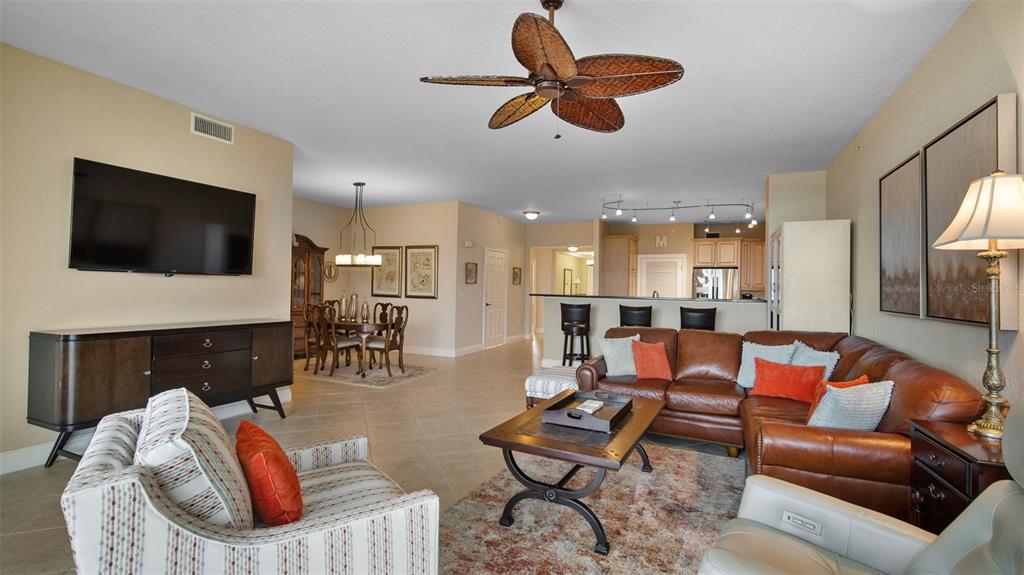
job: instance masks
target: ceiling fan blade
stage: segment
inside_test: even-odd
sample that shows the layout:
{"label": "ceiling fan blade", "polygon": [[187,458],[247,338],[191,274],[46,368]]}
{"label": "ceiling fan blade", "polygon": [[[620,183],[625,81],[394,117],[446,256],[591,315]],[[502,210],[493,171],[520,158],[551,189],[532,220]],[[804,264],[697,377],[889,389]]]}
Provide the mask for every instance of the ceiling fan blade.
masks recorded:
{"label": "ceiling fan blade", "polygon": [[431,76],[419,78],[421,82],[428,83],[451,85],[484,86],[507,87],[533,86],[533,82],[527,78],[510,76],[465,75],[467,76]]}
{"label": "ceiling fan blade", "polygon": [[568,45],[557,29],[544,18],[533,13],[523,13],[517,19],[512,30],[512,49],[518,61],[528,70],[550,80],[566,80],[577,76],[576,61]]}
{"label": "ceiling fan blade", "polygon": [[649,56],[621,54],[610,54],[584,57],[576,61],[579,76],[588,76],[593,80],[574,87],[580,95],[592,98],[613,98],[634,95],[660,88],[676,82],[683,76],[684,70],[679,63],[668,59]]}
{"label": "ceiling fan blade", "polygon": [[516,97],[503,104],[492,116],[488,124],[489,128],[494,129],[498,129],[506,127],[518,121],[535,112],[546,104],[549,100],[538,95],[534,92],[530,92]]}
{"label": "ceiling fan blade", "polygon": [[605,98],[601,99],[584,97],[577,92],[574,99],[568,99],[564,96],[553,101],[551,108],[554,113],[565,121],[579,127],[599,132],[616,132],[624,126],[624,116],[615,99]]}

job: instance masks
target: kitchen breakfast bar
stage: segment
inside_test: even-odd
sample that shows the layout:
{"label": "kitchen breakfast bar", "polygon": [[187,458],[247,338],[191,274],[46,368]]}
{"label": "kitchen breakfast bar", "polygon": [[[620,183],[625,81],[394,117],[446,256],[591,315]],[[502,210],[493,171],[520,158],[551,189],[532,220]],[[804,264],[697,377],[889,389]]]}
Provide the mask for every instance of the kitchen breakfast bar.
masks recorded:
{"label": "kitchen breakfast bar", "polygon": [[652,327],[680,329],[680,308],[717,308],[715,330],[738,333],[767,329],[767,302],[760,300],[738,299],[672,298],[546,294],[529,294],[537,300],[542,300],[541,310],[542,320],[538,322],[543,328],[544,337],[542,366],[561,365],[563,339],[561,325],[560,303],[591,304],[590,323],[591,356],[601,355],[600,340],[607,329],[620,325],[619,306],[652,306]]}

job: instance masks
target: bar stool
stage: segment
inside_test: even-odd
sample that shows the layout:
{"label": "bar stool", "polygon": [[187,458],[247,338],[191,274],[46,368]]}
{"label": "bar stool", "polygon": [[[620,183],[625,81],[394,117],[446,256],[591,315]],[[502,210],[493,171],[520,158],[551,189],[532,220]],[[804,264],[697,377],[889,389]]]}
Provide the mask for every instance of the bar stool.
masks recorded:
{"label": "bar stool", "polygon": [[652,322],[652,306],[640,307],[635,307],[619,305],[620,317],[620,326],[650,327]]}
{"label": "bar stool", "polygon": [[[590,304],[573,304],[561,303],[561,319],[563,335],[563,352],[562,365],[566,366],[566,361],[571,366],[574,360],[578,359],[582,362],[590,359],[590,343],[589,339],[590,323]],[[576,354],[575,343],[576,337],[580,338],[580,351]]]}
{"label": "bar stool", "polygon": [[681,307],[681,329],[694,329],[714,331],[715,325],[717,308],[693,308]]}

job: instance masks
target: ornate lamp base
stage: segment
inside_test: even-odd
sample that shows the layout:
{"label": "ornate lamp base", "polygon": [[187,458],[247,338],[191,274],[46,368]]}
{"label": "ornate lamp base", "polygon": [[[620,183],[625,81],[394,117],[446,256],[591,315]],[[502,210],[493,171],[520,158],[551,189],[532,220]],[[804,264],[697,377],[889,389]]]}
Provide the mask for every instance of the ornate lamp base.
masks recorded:
{"label": "ornate lamp base", "polygon": [[970,424],[967,428],[969,432],[986,437],[999,440],[1003,439],[1004,429],[1004,420],[1000,407],[1006,400],[997,394],[993,396],[988,394],[983,397],[988,406],[985,413],[978,419]]}

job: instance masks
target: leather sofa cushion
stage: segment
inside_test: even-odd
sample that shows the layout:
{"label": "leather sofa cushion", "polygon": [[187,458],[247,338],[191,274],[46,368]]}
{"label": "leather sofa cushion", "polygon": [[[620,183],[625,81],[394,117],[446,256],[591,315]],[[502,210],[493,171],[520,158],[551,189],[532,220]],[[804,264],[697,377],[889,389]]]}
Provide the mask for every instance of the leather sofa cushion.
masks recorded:
{"label": "leather sofa cushion", "polygon": [[670,372],[675,373],[676,369],[677,339],[677,331],[673,329],[663,328],[639,327],[611,327],[605,333],[604,338],[626,338],[636,335],[640,335],[640,341],[646,343],[654,343],[663,342],[665,345],[666,355],[669,361]]}
{"label": "leather sofa cushion", "polygon": [[974,419],[983,407],[980,393],[972,386],[957,376],[914,360],[906,360],[893,364],[881,378],[895,382],[888,410],[878,426],[878,431],[887,432],[909,433],[907,419],[921,419],[967,423]]}
{"label": "leather sofa cushion", "polygon": [[871,382],[877,382],[886,379],[885,375],[891,366],[897,363],[910,360],[909,356],[876,343],[876,346],[864,353],[850,369],[847,374],[847,379],[854,379],[865,374]]}
{"label": "leather sofa cushion", "polygon": [[837,343],[849,335],[845,333],[788,330],[784,331],[768,330],[746,332],[743,337],[744,340],[763,345],[773,346],[790,344],[798,340],[819,351],[831,351]]}
{"label": "leather sofa cushion", "polygon": [[840,359],[832,373],[830,379],[836,381],[852,380],[859,376],[848,377],[848,374],[859,359],[868,351],[880,345],[869,339],[857,336],[848,336],[839,341],[833,350],[840,354]]}
{"label": "leather sofa cushion", "polygon": [[654,399],[664,401],[666,390],[671,382],[667,380],[657,379],[639,379],[631,377],[612,377],[602,379],[597,382],[597,388],[613,394],[633,397]]}
{"label": "leather sofa cushion", "polygon": [[738,416],[740,402],[744,400],[746,396],[744,388],[734,383],[720,380],[682,379],[671,383],[666,392],[667,408],[674,411],[706,414]]}
{"label": "leather sofa cushion", "polygon": [[735,382],[740,364],[742,335],[732,333],[701,330],[685,329],[678,332],[679,345],[676,360],[675,379],[714,379]]}
{"label": "leather sofa cushion", "polygon": [[744,440],[750,463],[750,469],[756,469],[756,459],[757,455],[756,436],[761,423],[768,421],[799,424],[804,425],[807,419],[809,404],[791,399],[761,396],[751,396],[741,403],[739,409],[744,435]]}

